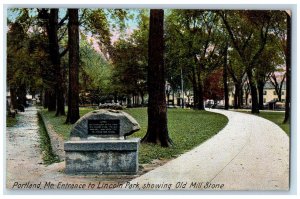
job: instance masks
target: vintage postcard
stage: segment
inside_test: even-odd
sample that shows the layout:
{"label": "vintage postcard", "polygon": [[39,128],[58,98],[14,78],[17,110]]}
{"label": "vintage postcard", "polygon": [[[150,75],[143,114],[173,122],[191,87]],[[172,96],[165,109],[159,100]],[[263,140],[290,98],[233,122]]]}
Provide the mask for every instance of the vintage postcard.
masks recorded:
{"label": "vintage postcard", "polygon": [[290,188],[290,141],[291,131],[291,71],[294,66],[291,61],[292,29],[293,11],[284,9],[246,9],[156,8],[128,8],[82,7],[51,7],[38,5],[34,7],[7,6],[5,35],[6,41],[6,85],[5,180],[6,190],[10,192],[28,190],[60,190],[137,191],[281,191],[288,192]]}

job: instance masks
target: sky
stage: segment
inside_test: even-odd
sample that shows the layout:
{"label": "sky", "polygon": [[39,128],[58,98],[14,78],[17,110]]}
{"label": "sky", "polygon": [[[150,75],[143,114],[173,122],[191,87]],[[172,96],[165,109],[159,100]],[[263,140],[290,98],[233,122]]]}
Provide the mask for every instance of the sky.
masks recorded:
{"label": "sky", "polygon": [[[124,32],[125,35],[129,35],[133,33],[134,29],[136,29],[138,25],[137,19],[138,11],[137,9],[130,9],[129,11],[128,9],[128,14],[132,16],[130,19],[125,19],[126,28]],[[111,40],[112,44],[119,39],[120,35],[120,31],[118,29],[114,28],[113,27],[113,23],[115,23],[115,21],[110,17],[108,17],[109,23],[111,24],[110,26],[112,37],[111,35]],[[97,40],[95,37],[93,37],[91,33],[87,33],[87,39],[93,43],[93,47],[97,52],[101,53]],[[8,9],[7,12],[7,18],[12,21],[15,21],[19,14],[19,12],[13,9]],[[66,8],[60,8],[59,13],[59,19],[60,19],[64,17],[66,12]],[[33,10],[29,12],[30,16],[34,16],[38,14],[34,8]],[[79,17],[80,15],[81,14],[79,10]]]}

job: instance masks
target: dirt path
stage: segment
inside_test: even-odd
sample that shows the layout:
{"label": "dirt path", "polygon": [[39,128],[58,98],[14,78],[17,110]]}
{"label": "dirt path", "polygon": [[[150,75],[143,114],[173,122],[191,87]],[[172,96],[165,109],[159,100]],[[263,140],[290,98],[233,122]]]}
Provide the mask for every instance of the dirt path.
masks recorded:
{"label": "dirt path", "polygon": [[[65,189],[73,188],[82,189],[94,189],[92,190],[107,188],[111,188],[132,179],[135,176],[68,176],[63,173],[64,166],[64,162],[57,163],[47,166],[43,164],[41,150],[39,144],[39,129],[37,113],[37,107],[30,107],[24,112],[19,113],[18,122],[14,127],[8,127],[6,134],[6,189]],[[92,186],[88,187],[89,184],[94,184],[96,185],[92,188]]]}

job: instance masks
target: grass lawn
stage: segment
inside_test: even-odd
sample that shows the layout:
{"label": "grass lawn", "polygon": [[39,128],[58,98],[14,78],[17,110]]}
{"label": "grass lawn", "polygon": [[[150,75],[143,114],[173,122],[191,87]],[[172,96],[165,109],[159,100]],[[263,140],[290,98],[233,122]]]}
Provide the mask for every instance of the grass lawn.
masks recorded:
{"label": "grass lawn", "polygon": [[[289,123],[283,124],[285,113],[283,112],[278,112],[264,111],[260,111],[260,113],[255,115],[262,117],[270,121],[271,121],[276,124],[285,131],[285,132],[289,137],[290,135],[290,125]],[[238,111],[241,112],[245,112],[251,114],[251,111]]]}
{"label": "grass lawn", "polygon": [[[168,127],[170,136],[175,145],[169,148],[164,148],[151,144],[141,144],[139,156],[139,161],[141,164],[150,162],[155,159],[169,159],[177,156],[193,148],[219,132],[227,124],[228,120],[225,116],[215,113],[203,111],[176,109],[168,109]],[[53,126],[55,130],[67,140],[72,126],[64,124],[66,118],[65,116],[55,117],[53,112],[50,113],[42,109],[42,113],[45,117]],[[133,116],[139,123],[142,129],[130,136],[142,138],[146,134],[147,128],[147,108],[132,108],[123,110]],[[81,108],[80,111],[80,116],[82,116],[93,109]]]}
{"label": "grass lawn", "polygon": [[17,116],[18,118],[17,114],[15,118],[9,117],[7,115],[6,120],[6,127],[13,127],[17,122]]}
{"label": "grass lawn", "polygon": [[[55,131],[64,138],[64,140],[70,139],[69,138],[69,134],[71,130],[72,126],[73,125],[67,124],[65,124],[66,118],[66,116],[63,116],[55,117],[55,112],[48,112],[47,109],[41,109],[41,113],[43,114],[44,118],[48,120],[52,125]],[[93,110],[94,109],[88,108],[80,108],[80,116],[82,116],[87,113]]]}
{"label": "grass lawn", "polygon": [[42,152],[43,157],[42,158],[44,163],[47,165],[57,162],[59,162],[59,158],[54,154],[52,150],[51,143],[49,136],[46,131],[45,128],[44,124],[41,118],[39,117],[38,121],[39,127],[40,136],[39,137],[40,141],[40,145]]}

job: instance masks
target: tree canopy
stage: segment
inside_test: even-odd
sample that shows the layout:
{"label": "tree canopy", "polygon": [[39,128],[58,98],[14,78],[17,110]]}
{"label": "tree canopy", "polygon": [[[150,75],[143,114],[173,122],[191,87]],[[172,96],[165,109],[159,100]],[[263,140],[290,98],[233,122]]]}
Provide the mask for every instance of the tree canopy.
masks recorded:
{"label": "tree canopy", "polygon": [[[268,80],[273,83],[279,99],[284,81],[289,82],[290,77],[283,66],[289,65],[288,25],[288,18],[286,12],[277,10],[223,10],[167,9],[164,16],[163,47],[164,74],[165,86],[169,84],[170,88],[165,91],[168,99],[171,92],[176,93],[182,92],[192,94],[194,101],[191,105],[196,109],[204,109],[204,101],[208,99],[221,100],[228,95],[228,91],[234,91],[234,108],[241,108],[244,104],[244,94],[252,96],[252,112],[259,112],[263,107],[263,92],[264,86]],[[79,53],[78,74],[79,88],[79,104],[98,104],[109,99],[116,101],[126,101],[128,105],[147,104],[149,87],[148,71],[149,67],[149,46],[150,14],[149,9],[93,9],[83,8],[78,10]],[[68,103],[67,94],[70,89],[68,72],[70,72],[69,64],[70,38],[67,25],[70,20],[69,9],[31,8],[9,8],[7,40],[7,80],[13,100],[12,104],[16,107],[20,104],[26,104],[26,93],[39,94],[45,106],[51,110],[55,109],[57,115],[64,114],[64,105]],[[283,78],[278,78],[278,72]]]}

